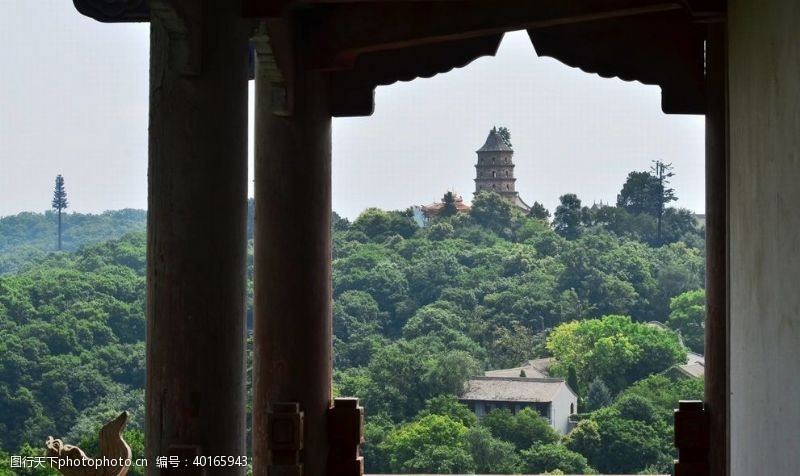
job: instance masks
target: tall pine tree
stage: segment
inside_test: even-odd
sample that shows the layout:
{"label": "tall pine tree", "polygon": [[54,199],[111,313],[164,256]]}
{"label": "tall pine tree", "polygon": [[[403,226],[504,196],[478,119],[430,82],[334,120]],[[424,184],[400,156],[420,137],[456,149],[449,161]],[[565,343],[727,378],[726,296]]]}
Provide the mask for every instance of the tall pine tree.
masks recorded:
{"label": "tall pine tree", "polygon": [[62,210],[66,209],[68,206],[67,196],[64,183],[64,179],[60,173],[55,180],[55,186],[52,203],[52,208],[58,212],[58,250],[62,251]]}
{"label": "tall pine tree", "polygon": [[442,201],[443,205],[439,212],[439,217],[447,217],[451,216],[456,215],[458,211],[455,202],[455,195],[450,190],[444,194]]}

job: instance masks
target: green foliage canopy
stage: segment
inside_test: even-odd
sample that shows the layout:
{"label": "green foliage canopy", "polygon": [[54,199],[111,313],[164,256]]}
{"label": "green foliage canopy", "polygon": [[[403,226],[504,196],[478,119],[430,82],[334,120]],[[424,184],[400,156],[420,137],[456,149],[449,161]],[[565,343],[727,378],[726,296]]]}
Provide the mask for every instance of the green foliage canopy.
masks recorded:
{"label": "green foliage canopy", "polygon": [[570,367],[574,367],[580,382],[590,382],[596,378],[603,380],[613,392],[618,392],[637,380],[664,370],[677,363],[684,363],[686,359],[686,351],[674,333],[651,325],[633,322],[628,316],[610,315],[602,318],[566,323],[554,328],[547,340],[547,348],[557,360],[550,371],[566,377]]}
{"label": "green foliage canopy", "polygon": [[475,464],[469,451],[468,430],[463,424],[446,416],[436,415],[428,415],[419,420],[400,427],[389,434],[382,444],[382,448],[389,456],[389,466],[394,473],[467,473],[475,471]]}
{"label": "green foliage canopy", "polygon": [[704,354],[705,332],[705,293],[703,289],[689,291],[672,298],[670,305],[670,313],[667,325],[672,329],[680,333],[685,344],[692,350],[700,354]]}

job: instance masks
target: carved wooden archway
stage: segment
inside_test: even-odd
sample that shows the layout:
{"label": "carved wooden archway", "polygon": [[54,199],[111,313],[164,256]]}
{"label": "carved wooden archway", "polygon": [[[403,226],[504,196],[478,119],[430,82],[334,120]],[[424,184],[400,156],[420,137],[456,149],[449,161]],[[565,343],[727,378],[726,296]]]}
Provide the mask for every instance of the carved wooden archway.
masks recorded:
{"label": "carved wooden archway", "polygon": [[[148,457],[182,452],[236,451],[244,449],[243,311],[244,197],[242,121],[246,121],[246,81],[249,74],[257,80],[256,147],[256,234],[254,416],[253,426],[254,474],[265,474],[270,464],[309,474],[333,474],[342,467],[328,461],[329,448],[337,439],[328,433],[331,367],[330,308],[330,117],[372,114],[376,86],[445,72],[496,52],[504,32],[526,29],[537,52],[588,72],[661,86],[664,113],[707,114],[707,151],[708,309],[706,414],[710,415],[711,475],[725,474],[727,402],[725,176],[725,0],[241,0],[226,2],[182,0],[73,0],[79,12],[103,22],[151,21],[151,104],[148,248]],[[188,213],[183,204],[197,197],[207,185],[226,191],[212,206],[227,230],[205,234],[208,220]],[[246,55],[248,37],[253,35],[256,53],[248,73]],[[239,469],[214,469],[209,474],[238,474]],[[203,390],[223,392],[210,404]],[[341,413],[357,419],[348,401]],[[227,446],[216,444],[222,438],[233,441]],[[288,191],[308,190],[300,196]]]}

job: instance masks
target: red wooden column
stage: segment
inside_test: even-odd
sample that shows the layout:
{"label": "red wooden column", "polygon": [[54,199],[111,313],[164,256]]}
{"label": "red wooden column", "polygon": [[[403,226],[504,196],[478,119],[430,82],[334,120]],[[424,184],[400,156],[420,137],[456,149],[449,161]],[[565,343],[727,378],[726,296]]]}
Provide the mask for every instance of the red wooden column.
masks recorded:
{"label": "red wooden column", "polygon": [[[200,2],[180,0],[151,2],[151,38],[147,298],[147,335],[146,430],[148,475],[168,474],[166,469],[155,468],[156,457],[176,455],[183,459],[195,456],[245,456],[245,317],[248,41],[250,30],[241,18],[239,2]],[[213,466],[194,468],[180,474],[244,475],[243,466]]]}
{"label": "red wooden column", "polygon": [[707,92],[706,131],[706,285],[705,398],[709,421],[709,475],[714,476],[728,475],[728,403],[729,399],[728,316],[728,163],[727,130],[727,49],[726,23],[710,24],[706,50]]}
{"label": "red wooden column", "polygon": [[[256,73],[255,216],[253,417],[254,475],[262,476],[268,473],[325,475],[328,455],[327,414],[331,404],[332,355],[331,286],[331,117],[328,100],[328,75],[306,68],[311,48],[305,42],[309,36],[294,22],[294,29],[287,36],[291,49],[285,43],[274,58],[267,50],[261,49]],[[270,460],[270,449],[280,452],[280,461]],[[276,57],[282,61],[280,72],[273,63]],[[283,467],[269,470],[269,464]],[[298,433],[302,433],[301,441],[296,441]]]}

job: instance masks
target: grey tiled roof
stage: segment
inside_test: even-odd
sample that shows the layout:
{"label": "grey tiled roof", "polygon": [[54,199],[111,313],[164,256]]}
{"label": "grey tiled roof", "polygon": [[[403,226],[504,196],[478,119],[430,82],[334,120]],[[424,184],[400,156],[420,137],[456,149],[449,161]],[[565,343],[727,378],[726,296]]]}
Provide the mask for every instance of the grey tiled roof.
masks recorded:
{"label": "grey tiled roof", "polygon": [[704,376],[705,368],[703,363],[696,362],[696,363],[685,364],[677,367],[688,376],[696,378],[702,377]]}
{"label": "grey tiled roof", "polygon": [[688,352],[687,353],[687,364],[694,364],[699,363],[704,365],[705,361],[704,360],[704,356],[690,351]]}
{"label": "grey tiled roof", "polygon": [[490,152],[513,151],[513,149],[507,145],[496,129],[492,129],[489,134],[484,145],[476,152]]}
{"label": "grey tiled roof", "polygon": [[484,376],[491,377],[520,377],[521,371],[525,370],[525,377],[530,378],[549,378],[549,369],[552,363],[553,358],[541,358],[539,359],[531,360],[524,366],[506,369],[490,370],[484,372]]}
{"label": "grey tiled roof", "polygon": [[547,378],[523,378],[501,377],[474,377],[468,381],[459,400],[466,401],[491,401],[514,402],[551,402],[563,388],[568,388],[563,379]]}

